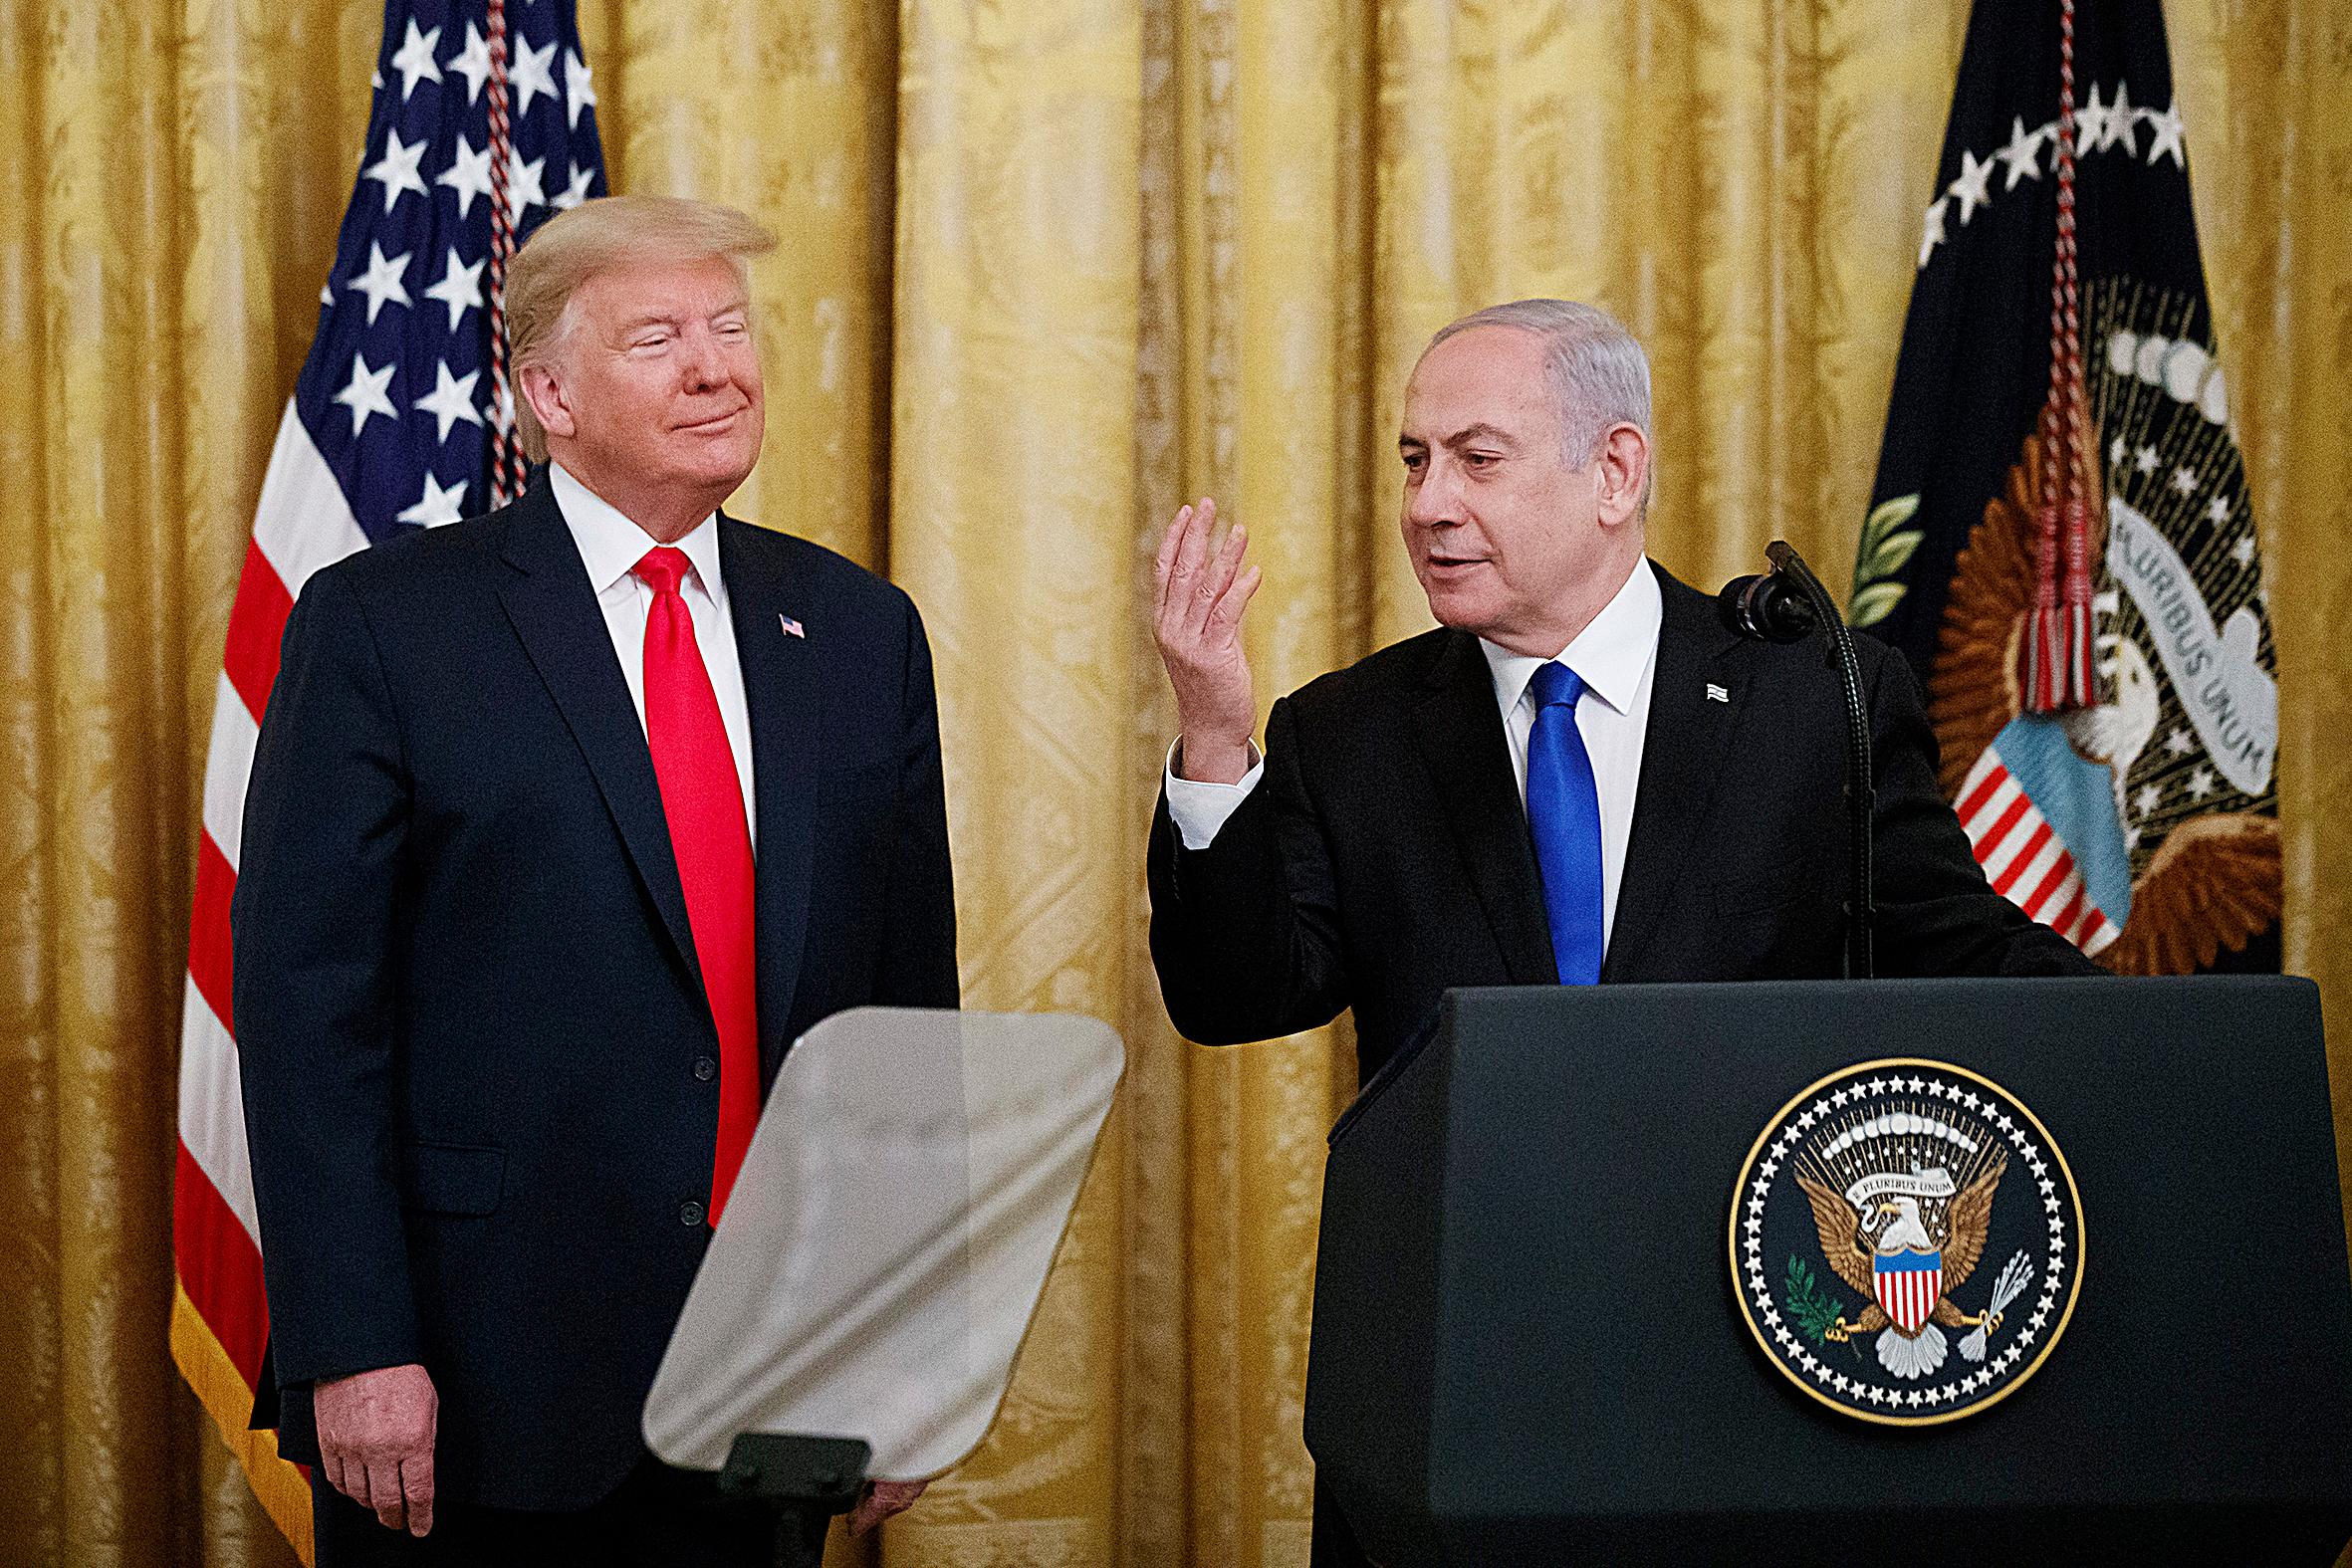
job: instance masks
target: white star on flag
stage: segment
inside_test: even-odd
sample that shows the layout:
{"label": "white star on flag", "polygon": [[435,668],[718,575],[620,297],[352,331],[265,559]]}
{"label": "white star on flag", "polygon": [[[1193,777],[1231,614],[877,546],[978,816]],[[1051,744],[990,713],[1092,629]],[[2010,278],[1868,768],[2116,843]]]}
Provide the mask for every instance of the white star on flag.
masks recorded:
{"label": "white star on flag", "polygon": [[2155,810],[2161,802],[2161,794],[2157,787],[2152,784],[2142,786],[2134,798],[2134,804],[2138,814],[2145,815]]}
{"label": "white star on flag", "polygon": [[474,387],[479,378],[480,371],[469,371],[463,378],[452,376],[446,359],[441,359],[436,365],[436,386],[431,393],[415,402],[414,408],[434,414],[439,423],[437,439],[445,441],[453,424],[461,420],[480,426],[483,417],[472,400]]}
{"label": "white star on flag", "polygon": [[2143,444],[2137,450],[2135,457],[2135,465],[2139,473],[2146,475],[2152,474],[2158,466],[2159,460],[2155,447],[2149,444]]}
{"label": "white star on flag", "polygon": [[482,307],[483,299],[480,278],[486,262],[477,262],[468,267],[462,264],[456,249],[452,247],[448,250],[447,268],[442,279],[425,289],[425,297],[443,304],[448,312],[450,333],[454,335],[467,310]]}
{"label": "white star on flag", "polygon": [[384,210],[388,213],[402,192],[412,190],[421,195],[426,194],[426,188],[418,173],[418,166],[428,146],[428,141],[422,138],[414,144],[403,144],[396,128],[386,127],[386,148],[381,157],[363,171],[363,177],[378,182],[383,190]]}
{"label": "white star on flag", "polygon": [[1946,240],[1944,221],[1947,198],[1940,196],[1927,207],[1925,229],[1919,252],[1918,266],[1922,268],[1927,266],[1935,247]]}
{"label": "white star on flag", "polygon": [[2101,102],[2099,88],[2094,84],[2091,88],[2087,103],[2076,110],[2076,139],[2078,150],[2085,151],[2096,149],[2106,133],[2108,111]]}
{"label": "white star on flag", "polygon": [[353,434],[357,437],[371,414],[380,414],[396,420],[398,416],[385,391],[396,367],[396,361],[388,361],[379,369],[369,369],[362,354],[354,354],[352,378],[332,400],[351,409]]}
{"label": "white star on flag", "polygon": [[407,20],[406,36],[401,49],[392,57],[391,64],[403,79],[401,98],[404,104],[409,100],[419,80],[429,80],[438,85],[442,80],[440,68],[432,55],[443,30],[437,26],[428,33],[420,32],[415,19]]}
{"label": "white star on flag", "polygon": [[2194,471],[2185,466],[2177,466],[2171,477],[2170,484],[2178,493],[2185,497],[2193,495],[2197,487],[2197,478]]}
{"label": "white star on flag", "polygon": [[460,133],[449,167],[436,177],[436,183],[453,188],[458,194],[460,219],[468,217],[472,200],[478,195],[487,198],[492,194],[491,152],[487,145],[477,151],[466,136]]}
{"label": "white star on flag", "polygon": [[576,207],[588,198],[589,190],[595,175],[593,167],[584,169],[574,164],[571,179],[566,189],[552,198],[552,205],[559,210],[569,210]]}
{"label": "white star on flag", "polygon": [[2231,555],[2240,567],[2251,565],[2255,551],[2255,540],[2250,534],[2240,538],[2232,548]]}
{"label": "white star on flag", "polygon": [[2152,132],[2152,141],[2147,153],[2148,162],[2152,166],[2163,156],[2169,155],[2177,166],[2185,170],[2185,156],[2183,139],[2185,126],[2176,103],[2161,112],[2149,112],[2147,116]]}
{"label": "white star on flag", "polygon": [[2194,741],[2187,730],[2176,727],[2167,735],[2164,744],[2168,752],[2176,756],[2187,756],[2194,748]]}
{"label": "white star on flag", "polygon": [[552,73],[557,45],[552,41],[535,50],[526,43],[515,53],[512,75],[513,90],[519,97],[515,115],[519,119],[528,113],[535,97],[544,94],[552,99],[558,96]]}
{"label": "white star on flag", "polygon": [[429,470],[423,475],[423,490],[419,501],[397,515],[398,521],[430,527],[439,527],[460,521],[462,501],[469,484],[463,480],[448,489],[442,488]]}
{"label": "white star on flag", "polygon": [[1950,192],[1961,201],[1960,222],[1965,227],[1979,207],[1991,205],[1988,184],[1994,166],[1992,158],[1980,162],[1971,151],[1964,149],[1962,171],[1951,184]]}
{"label": "white star on flag", "polygon": [[543,185],[543,171],[547,160],[545,156],[524,163],[519,147],[510,151],[508,188],[513,209],[519,218],[529,206],[548,204]]}
{"label": "white star on flag", "polygon": [[577,129],[580,114],[584,110],[594,107],[597,103],[592,84],[592,73],[577,50],[568,50],[564,57],[568,120],[568,128]]}
{"label": "white star on flag", "polygon": [[381,307],[388,302],[406,308],[412,303],[402,281],[410,256],[405,252],[395,258],[385,259],[379,243],[370,241],[368,266],[363,274],[346,285],[347,289],[362,294],[366,299],[366,321],[372,327]]}
{"label": "white star on flag", "polygon": [[470,20],[467,25],[465,43],[460,54],[445,64],[452,70],[465,77],[468,83],[468,104],[477,100],[490,73],[490,53],[488,41]]}
{"label": "white star on flag", "polygon": [[2013,116],[2011,138],[2005,146],[1996,150],[1995,157],[2007,167],[2003,190],[2013,190],[2022,179],[2039,177],[2039,149],[2044,133],[2038,129],[2030,133],[2023,128],[2021,117]]}
{"label": "white star on flag", "polygon": [[2226,497],[2217,495],[2208,505],[2207,516],[2211,523],[2218,527],[2226,525],[2230,519],[2231,511],[2230,503]]}
{"label": "white star on flag", "polygon": [[2202,799],[2211,794],[2216,786],[2216,776],[2210,768],[2201,767],[2194,771],[2188,783],[2188,789],[2193,798]]}
{"label": "white star on flag", "polygon": [[2120,141],[2129,155],[2137,156],[2135,112],[2128,102],[2128,84],[2119,81],[2115,102],[2109,109],[2106,128],[2098,143],[2099,150],[2107,150]]}

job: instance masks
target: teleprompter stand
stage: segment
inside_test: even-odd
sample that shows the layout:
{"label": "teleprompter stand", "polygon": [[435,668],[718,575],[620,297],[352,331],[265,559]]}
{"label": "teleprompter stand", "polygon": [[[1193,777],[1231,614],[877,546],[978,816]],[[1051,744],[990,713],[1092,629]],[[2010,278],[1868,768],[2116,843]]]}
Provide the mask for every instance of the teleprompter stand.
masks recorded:
{"label": "teleprompter stand", "polygon": [[717,1479],[721,1496],[776,1511],[774,1568],[820,1568],[830,1519],[851,1509],[858,1499],[872,1450],[863,1439],[748,1433],[736,1437]]}

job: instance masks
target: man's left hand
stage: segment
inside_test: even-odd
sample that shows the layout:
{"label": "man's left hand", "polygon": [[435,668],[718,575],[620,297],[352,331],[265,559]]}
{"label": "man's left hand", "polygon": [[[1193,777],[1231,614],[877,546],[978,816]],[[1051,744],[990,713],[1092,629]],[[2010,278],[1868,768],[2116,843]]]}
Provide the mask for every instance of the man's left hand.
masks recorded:
{"label": "man's left hand", "polygon": [[862,1535],[911,1505],[925,1490],[928,1481],[919,1480],[907,1481],[875,1480],[868,1482],[849,1518],[849,1530],[852,1535]]}

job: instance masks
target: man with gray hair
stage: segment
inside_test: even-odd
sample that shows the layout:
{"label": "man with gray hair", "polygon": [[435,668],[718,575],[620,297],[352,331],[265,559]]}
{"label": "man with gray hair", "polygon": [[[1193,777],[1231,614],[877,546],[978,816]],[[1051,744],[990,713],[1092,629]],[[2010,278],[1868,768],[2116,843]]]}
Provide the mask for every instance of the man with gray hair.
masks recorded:
{"label": "man with gray hair", "polygon": [[[1259,579],[1239,527],[1215,542],[1213,503],[1179,512],[1158,552],[1155,635],[1176,695],[1179,727],[1150,840],[1151,950],[1171,1018],[1193,1040],[1231,1044],[1310,1029],[1353,1008],[1360,1073],[1368,1081],[1452,987],[1836,977],[1843,949],[1843,705],[1816,642],[1784,647],[1742,639],[1720,621],[1714,599],[1677,581],[1643,555],[1652,461],[1648,365],[1639,344],[1604,311],[1533,299],[1480,311],[1438,332],[1410,376],[1400,436],[1403,543],[1439,627],[1314,681],[1272,707],[1262,756],[1253,747],[1257,702],[1240,632]],[[1936,781],[1933,740],[1906,666],[1881,646],[1862,641],[1863,676],[1875,740],[1877,952],[1885,974],[2081,974],[2090,964],[1989,887]],[[1360,1561],[1328,1501],[1317,1499],[1316,1561]]]}
{"label": "man with gray hair", "polygon": [[[314,574],[294,606],[250,781],[234,903],[234,1004],[271,1323],[270,1364],[256,1415],[312,1472],[319,1564],[754,1564],[770,1559],[768,1527],[717,1505],[714,1479],[666,1468],[644,1449],[640,1408],[788,1044],[821,1017],[865,1004],[953,1008],[959,993],[939,741],[928,642],[908,595],[824,549],[723,515],[763,444],[764,400],[746,264],[774,239],[739,211],[673,197],[592,200],[546,222],[516,257],[507,283],[522,434],[546,469],[511,507],[356,555]],[[921,1487],[871,1488],[854,1521],[869,1526]]]}

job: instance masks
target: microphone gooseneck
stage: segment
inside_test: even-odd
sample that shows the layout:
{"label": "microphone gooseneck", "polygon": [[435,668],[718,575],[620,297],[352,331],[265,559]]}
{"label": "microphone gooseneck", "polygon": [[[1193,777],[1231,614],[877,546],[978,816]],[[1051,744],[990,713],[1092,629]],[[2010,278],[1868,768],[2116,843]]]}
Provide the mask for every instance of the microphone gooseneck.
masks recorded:
{"label": "microphone gooseneck", "polygon": [[1825,631],[1830,666],[1838,672],[1846,720],[1846,801],[1849,819],[1851,877],[1844,907],[1848,930],[1843,972],[1847,978],[1869,978],[1874,974],[1872,829],[1875,799],[1870,731],[1851,634],[1826,588],[1794,549],[1782,541],[1773,541],[1765,550],[1772,569],[1766,573],[1733,579],[1718,596],[1722,615],[1733,630],[1747,637],[1773,643],[1795,643],[1817,626]]}

